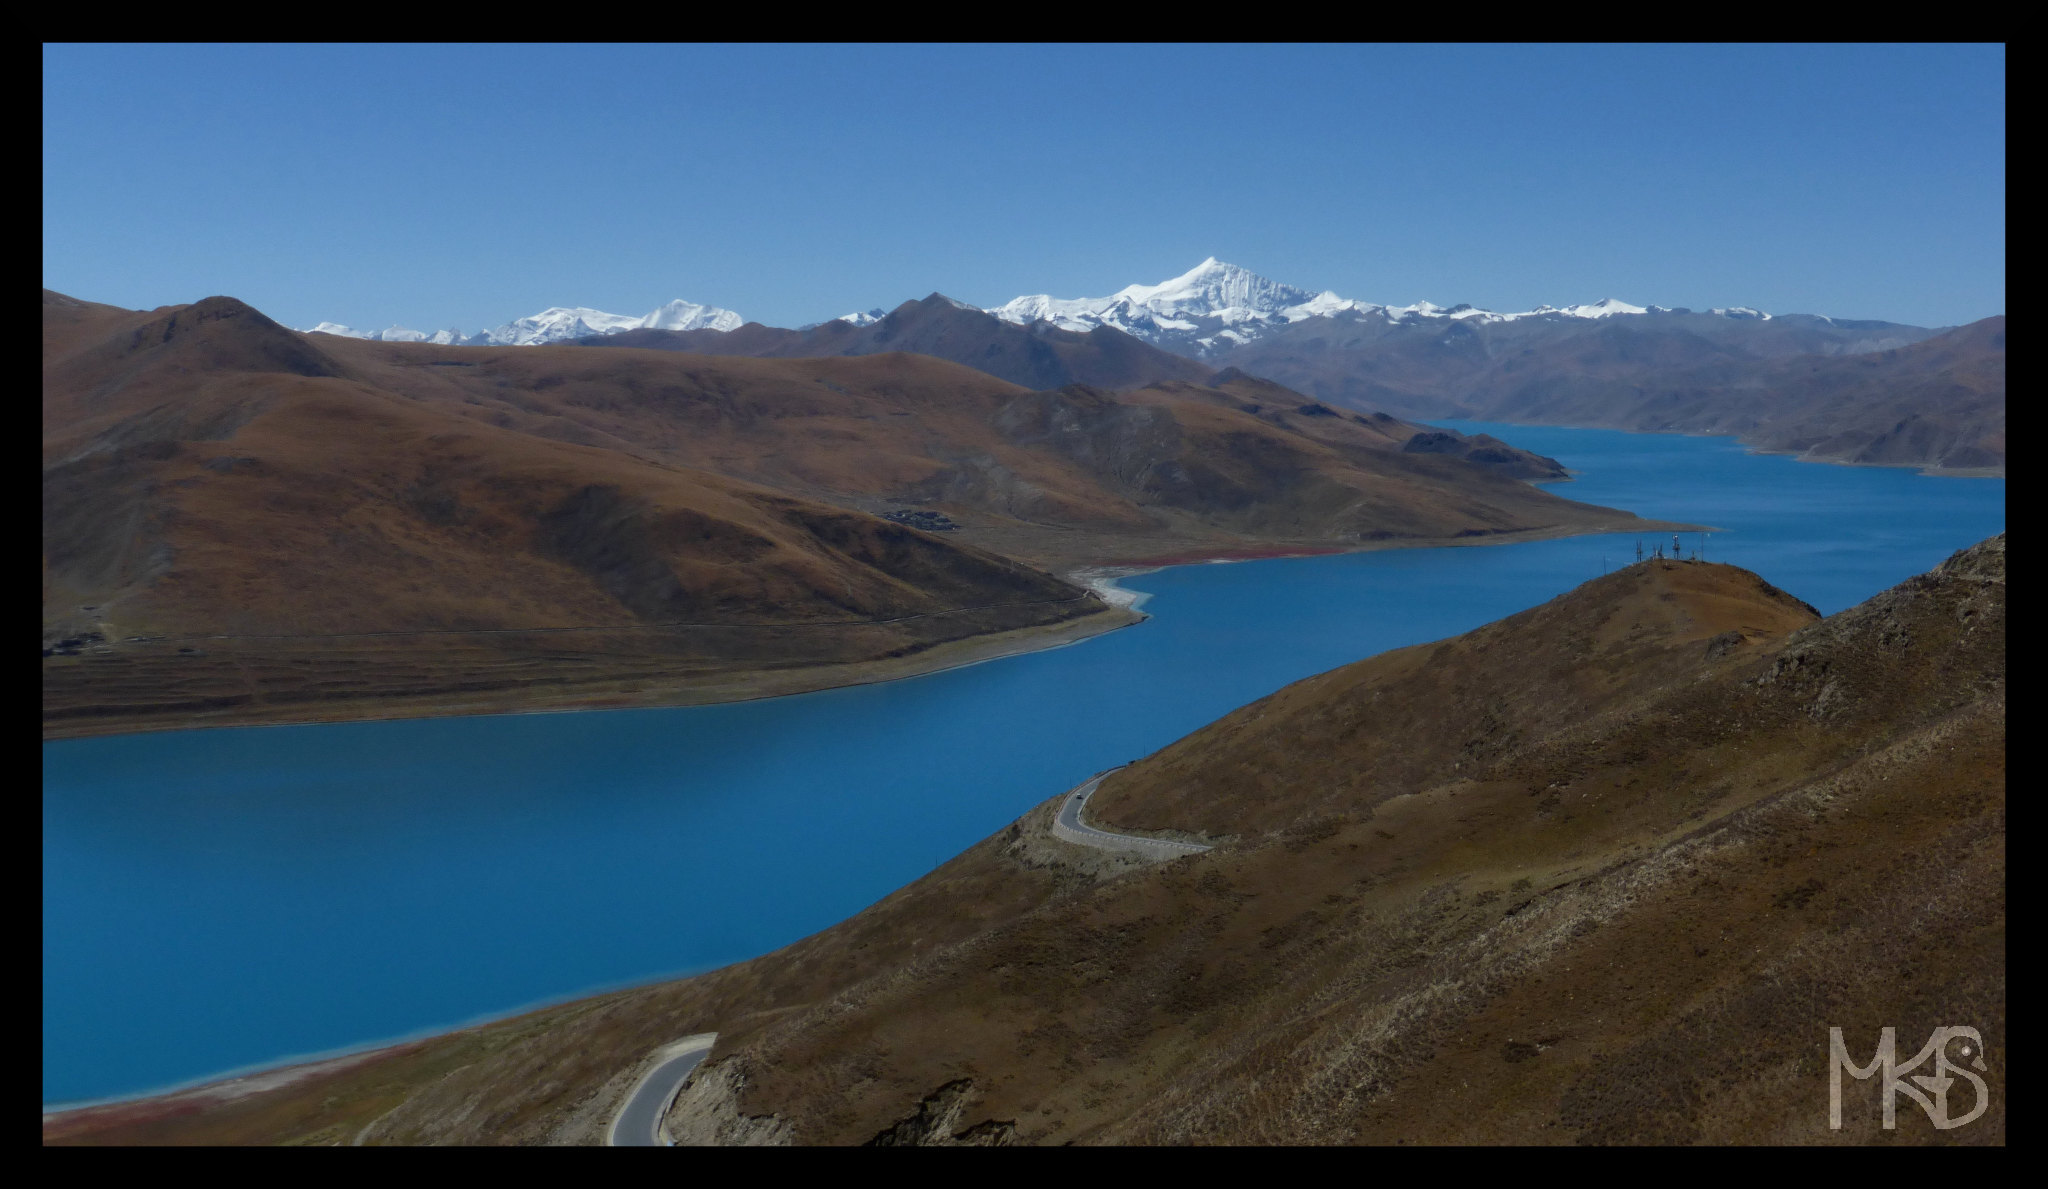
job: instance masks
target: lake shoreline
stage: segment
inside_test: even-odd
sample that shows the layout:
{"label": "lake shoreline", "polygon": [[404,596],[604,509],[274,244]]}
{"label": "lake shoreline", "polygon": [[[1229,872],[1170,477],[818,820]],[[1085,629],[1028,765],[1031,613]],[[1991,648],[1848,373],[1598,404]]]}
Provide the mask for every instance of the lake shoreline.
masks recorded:
{"label": "lake shoreline", "polygon": [[1709,527],[1657,520],[1628,520],[1602,524],[1557,526],[1443,538],[1388,538],[1376,540],[1276,542],[1257,545],[1226,544],[1155,556],[1087,561],[1066,570],[1063,577],[1097,595],[1103,609],[1056,623],[959,637],[899,657],[777,670],[739,670],[659,690],[632,689],[595,683],[575,692],[526,687],[479,696],[399,695],[284,707],[245,706],[219,711],[142,713],[115,720],[75,719],[43,724],[43,742],[189,730],[411,720],[486,715],[546,714],[625,709],[659,709],[735,703],[915,678],[1018,655],[1066,647],[1140,622],[1148,616],[1138,609],[1149,596],[1117,587],[1114,580],[1179,565],[1218,564],[1388,550],[1507,545],[1586,535],[1718,531]]}
{"label": "lake shoreline", "polygon": [[440,695],[363,699],[359,705],[297,706],[269,713],[240,709],[204,719],[174,712],[110,722],[84,720],[44,725],[44,742],[201,729],[298,726],[491,715],[552,714],[621,709],[657,709],[743,702],[917,677],[1015,655],[1066,646],[1139,622],[1109,606],[1080,617],[1046,625],[986,633],[945,641],[902,657],[782,670],[740,671],[657,692],[599,686],[566,693],[533,689],[509,691],[482,698],[456,699]]}
{"label": "lake shoreline", "polygon": [[[729,698],[497,710],[450,706],[414,713],[269,722],[190,723],[59,737],[95,737],[210,728],[313,725],[465,716],[582,713],[590,710],[656,708],[724,704],[929,676],[988,662],[1075,645],[1152,618],[1142,607],[1152,594],[1121,586],[1121,580],[1180,566],[1233,564],[1413,548],[1507,545],[1566,537],[1636,531],[1644,533],[1711,531],[1674,522],[1646,521],[1639,524],[1589,530],[1561,528],[1425,541],[1375,541],[1342,546],[1308,544],[1231,547],[1076,567],[1061,576],[1097,595],[1106,610],[1077,621],[955,640],[896,661],[899,672],[881,672],[887,663],[830,667],[871,670],[863,675],[806,673],[789,676],[819,678],[818,684]],[[45,1124],[157,1111],[172,1114],[405,1053],[420,1045],[568,1003],[673,980],[673,975],[623,987],[597,988],[445,1029],[414,1033],[228,1071],[132,1094],[44,1106]]]}

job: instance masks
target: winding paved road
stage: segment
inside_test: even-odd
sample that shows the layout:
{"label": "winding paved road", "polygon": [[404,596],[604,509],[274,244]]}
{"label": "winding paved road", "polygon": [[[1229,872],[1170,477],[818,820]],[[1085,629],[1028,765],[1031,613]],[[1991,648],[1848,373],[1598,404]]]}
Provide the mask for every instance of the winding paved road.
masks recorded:
{"label": "winding paved road", "polygon": [[1159,859],[1166,859],[1205,852],[1213,848],[1206,845],[1140,837],[1101,830],[1084,824],[1081,819],[1081,812],[1087,800],[1106,776],[1120,769],[1111,769],[1098,774],[1069,793],[1056,815],[1052,831],[1055,836],[1076,844]]}
{"label": "winding paved road", "polygon": [[685,1081],[709,1052],[717,1036],[715,1032],[685,1038],[661,1049],[662,1058],[634,1089],[616,1115],[607,1135],[609,1146],[669,1146],[669,1141],[660,1134],[660,1121]]}
{"label": "winding paved road", "polygon": [[[658,1061],[627,1097],[606,1134],[610,1146],[668,1146],[669,1142],[660,1132],[660,1122],[688,1077],[708,1054],[718,1034],[708,1032],[677,1041],[657,1051]],[[1069,791],[1051,827],[1055,836],[1076,844],[1163,860],[1208,851],[1211,846],[1128,835],[1098,829],[1081,822],[1081,810],[1104,778],[1117,769],[1109,769]]]}

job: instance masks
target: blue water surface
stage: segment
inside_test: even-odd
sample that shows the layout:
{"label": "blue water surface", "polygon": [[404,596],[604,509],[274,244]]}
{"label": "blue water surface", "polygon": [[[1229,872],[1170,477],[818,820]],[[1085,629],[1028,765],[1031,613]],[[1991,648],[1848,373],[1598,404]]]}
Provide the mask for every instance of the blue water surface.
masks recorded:
{"label": "blue water surface", "polygon": [[[599,987],[705,970],[758,955],[842,920],[1099,769],[1141,756],[1281,685],[1379,651],[1454,634],[1546,600],[1633,557],[1636,533],[1501,546],[1408,550],[1171,569],[1125,581],[1152,594],[1149,622],[1081,644],[898,682],[723,706],[170,732],[45,743],[43,753],[43,1098],[46,1104],[140,1092],[233,1069],[445,1027]],[[1706,556],[1751,568],[1827,613],[1849,606],[2004,528],[2004,480],[1923,477],[1906,470],[1828,466],[1752,454],[1728,439],[1454,422],[1556,457],[1578,474],[1559,494],[1713,528]]]}

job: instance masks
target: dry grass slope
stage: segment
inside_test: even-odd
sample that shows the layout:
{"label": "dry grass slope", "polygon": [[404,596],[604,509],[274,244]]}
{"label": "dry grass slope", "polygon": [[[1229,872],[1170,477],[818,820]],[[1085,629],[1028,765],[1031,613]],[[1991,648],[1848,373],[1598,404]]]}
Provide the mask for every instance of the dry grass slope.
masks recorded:
{"label": "dry grass slope", "polygon": [[[380,1142],[592,1142],[640,1056],[675,1036],[716,1029],[722,1036],[676,1122],[736,1137],[814,1143],[2002,1143],[2005,1138],[2004,884],[2005,544],[2003,535],[1827,620],[1743,571],[1697,563],[1641,563],[1465,637],[1367,659],[1277,692],[1116,775],[1095,798],[1095,815],[1114,824],[1226,829],[1239,840],[1162,866],[1133,867],[1046,837],[1052,802],[855,918],[774,954],[695,979],[622,992],[414,1046],[378,1060],[198,1111],[162,1102],[58,1121],[46,1142],[271,1142],[361,1136]],[[1968,1127],[1941,1133],[1914,1109],[1882,1131],[1872,1083],[1852,1083],[1841,1132],[1827,1127],[1827,1029],[1840,1026],[1861,1056],[1888,1025],[1910,1046],[1943,1023],[1979,1027],[1989,1052],[1990,1110]]]}

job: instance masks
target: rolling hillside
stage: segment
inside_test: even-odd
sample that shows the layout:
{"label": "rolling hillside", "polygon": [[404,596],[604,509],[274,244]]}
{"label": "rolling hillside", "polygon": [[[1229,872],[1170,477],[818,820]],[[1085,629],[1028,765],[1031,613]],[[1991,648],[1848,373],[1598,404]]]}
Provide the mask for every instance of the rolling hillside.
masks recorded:
{"label": "rolling hillside", "polygon": [[460,413],[454,406],[381,388],[359,368],[229,298],[142,315],[54,303],[59,313],[44,391],[44,721],[61,729],[463,706],[666,692],[747,674],[888,660],[954,640],[1083,620],[1123,622],[1082,591],[1033,568],[945,538],[733,478]]}
{"label": "rolling hillside", "polygon": [[[45,1142],[595,1143],[646,1053],[677,1036],[716,1030],[720,1038],[667,1119],[681,1143],[1977,1143],[2005,1142],[2005,541],[2002,535],[1828,619],[1745,571],[1708,563],[1641,562],[1467,635],[1369,658],[1277,691],[1108,778],[1092,811],[1099,825],[1206,835],[1217,849],[1155,865],[1077,847],[1049,835],[1056,799],[858,916],[776,953],[689,980],[618,992],[305,1073],[291,1085],[228,1087],[46,1120]],[[1887,1026],[1909,1047],[1937,1026],[1962,1023],[1983,1033],[1989,1108],[1973,1124],[1944,1133],[1908,1105],[1884,1131],[1874,1082],[1850,1082],[1840,1131],[1828,1127],[1827,1029],[1839,1026],[1860,1055]],[[1950,1100],[1957,1117],[1975,1104],[1960,1080]]]}

